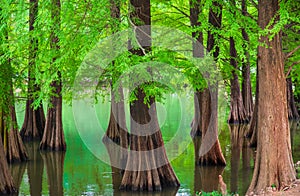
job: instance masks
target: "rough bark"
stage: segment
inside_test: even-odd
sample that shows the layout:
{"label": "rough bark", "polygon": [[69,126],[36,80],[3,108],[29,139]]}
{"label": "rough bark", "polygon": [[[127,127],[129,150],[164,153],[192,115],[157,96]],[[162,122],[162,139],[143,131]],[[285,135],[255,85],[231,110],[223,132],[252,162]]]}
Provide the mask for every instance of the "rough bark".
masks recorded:
{"label": "rough bark", "polygon": [[248,120],[244,106],[242,95],[240,90],[240,86],[237,72],[238,68],[237,57],[237,52],[235,47],[235,43],[233,37],[230,37],[230,63],[232,67],[232,77],[230,80],[231,88],[230,86],[231,91],[230,108],[230,114],[228,120],[229,123],[233,124],[248,123]]}
{"label": "rough bark", "polygon": [[[57,79],[52,82],[51,85],[54,95],[51,95],[50,102],[47,112],[47,116],[45,126],[43,137],[40,144],[40,149],[43,150],[66,151],[66,144],[65,142],[62,121],[62,82],[61,75],[60,71],[57,71]],[[50,47],[58,52],[60,48],[59,43],[59,38],[57,33],[60,29],[60,15],[61,7],[60,0],[52,0],[51,17],[53,23],[55,24],[52,30],[51,34],[51,38]],[[56,61],[56,57],[53,57],[52,61],[53,63]]]}
{"label": "rough bark", "polygon": [[[258,70],[259,84],[258,107],[258,112],[257,125],[258,129],[257,140],[257,150],[254,173],[251,184],[246,194],[258,193],[273,185],[279,190],[288,185],[296,179],[296,175],[292,160],[291,147],[287,109],[286,86],[284,71],[284,60],[282,52],[281,39],[281,33],[279,32],[270,40],[268,36],[260,36],[260,42],[265,43],[267,47],[259,46],[258,49]],[[258,4],[258,24],[263,30],[279,11],[279,4],[277,0],[261,0]],[[274,21],[278,20],[277,16]]]}
{"label": "rough bark", "polygon": [[[180,184],[168,160],[165,150],[160,128],[158,123],[157,114],[155,103],[155,98],[151,97],[148,103],[144,103],[145,95],[144,90],[137,86],[136,93],[137,100],[133,101],[130,105],[131,122],[130,149],[124,174],[121,184],[120,189],[131,190],[145,190],[149,191],[160,190],[167,187],[178,187]],[[131,11],[130,16],[131,21],[134,22],[138,19],[145,25],[151,25],[150,4],[150,0],[131,0],[130,2],[134,9]],[[137,40],[142,47],[145,46],[146,49],[143,48],[129,50],[134,54],[143,56],[146,51],[150,50],[151,42],[151,31],[150,27],[146,27],[142,32],[139,28],[135,31]]]}
{"label": "rough bark", "polygon": [[[243,77],[242,84],[242,95],[245,112],[248,119],[249,120],[251,119],[254,107],[253,104],[252,91],[250,73],[250,56],[248,51],[249,49],[249,42],[250,42],[248,34],[245,29],[246,28],[242,28],[242,35],[245,42],[243,45],[245,57],[243,60],[242,67],[242,79]],[[246,0],[242,0],[242,13],[245,17],[247,14],[247,9]]]}
{"label": "rough bark", "polygon": [[21,136],[24,141],[41,140],[43,133],[45,125],[45,116],[44,112],[43,107],[41,104],[37,109],[34,109],[32,105],[34,101],[33,99],[29,98],[26,102],[25,116],[24,120],[20,133]]}
{"label": "rough bark", "polygon": [[46,166],[48,180],[49,194],[49,195],[62,196],[64,195],[63,186],[63,170],[64,166],[65,152],[61,151],[62,152],[51,152],[41,153],[42,159]]}
{"label": "rough bark", "polygon": [[165,150],[160,128],[158,123],[157,114],[154,98],[151,98],[150,103],[151,107],[144,103],[145,94],[142,89],[138,88],[137,96],[137,100],[130,104],[131,124],[131,139],[130,150],[124,175],[121,184],[121,189],[132,190],[145,190],[149,191],[160,190],[167,187],[178,187],[180,184],[168,160]]}
{"label": "rough bark", "polygon": [[42,104],[40,104],[35,110],[32,105],[35,100],[34,95],[35,92],[39,91],[38,87],[35,83],[34,70],[36,65],[35,64],[38,48],[38,39],[31,34],[34,32],[35,28],[34,24],[37,17],[38,11],[38,0],[30,0],[29,13],[29,31],[30,37],[29,52],[28,75],[28,95],[26,103],[25,116],[22,128],[21,129],[20,134],[23,140],[29,141],[34,140],[41,140],[43,134],[45,123],[45,117]]}
{"label": "rough bark", "polygon": [[288,112],[288,118],[291,120],[295,119],[293,120],[299,119],[299,117],[300,117],[296,106],[294,97],[293,88],[292,80],[289,76],[286,80],[287,86],[287,96]]}
{"label": "rough bark", "polygon": [[8,165],[7,162],[4,151],[4,147],[2,143],[2,137],[0,133],[0,194],[11,194],[15,192],[16,192],[15,185],[14,185],[12,177],[9,171]]}

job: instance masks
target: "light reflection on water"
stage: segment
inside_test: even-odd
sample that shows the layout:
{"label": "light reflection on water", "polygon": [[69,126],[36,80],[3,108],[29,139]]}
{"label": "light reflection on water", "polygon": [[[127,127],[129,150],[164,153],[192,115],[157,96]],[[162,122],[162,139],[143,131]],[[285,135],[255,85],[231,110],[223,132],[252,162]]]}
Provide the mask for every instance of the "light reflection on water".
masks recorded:
{"label": "light reflection on water", "polygon": [[[10,165],[10,168],[16,185],[19,186],[19,195],[51,195],[55,196],[66,195],[114,195],[127,196],[131,195],[142,196],[187,195],[193,195],[197,192],[203,191],[208,192],[218,189],[218,184],[217,175],[222,174],[229,192],[236,192],[243,196],[250,183],[252,175],[254,163],[253,159],[254,155],[254,150],[247,147],[247,141],[243,136],[244,129],[238,126],[230,127],[225,123],[220,128],[221,132],[219,136],[222,150],[227,162],[227,167],[203,167],[195,166],[194,161],[194,147],[192,142],[186,145],[183,150],[179,150],[184,146],[177,145],[167,153],[175,154],[181,151],[183,153],[171,162],[171,163],[181,183],[181,185],[178,190],[174,189],[151,193],[137,192],[138,193],[119,191],[118,188],[121,180],[119,172],[113,172],[110,166],[97,159],[85,146],[81,140],[76,130],[73,119],[70,117],[72,114],[70,107],[65,107],[64,124],[65,136],[67,143],[67,153],[51,152],[38,152],[39,142],[26,143],[26,147],[29,154],[30,160],[26,163]],[[295,124],[291,124],[292,147],[294,160],[300,160],[300,128]],[[162,127],[165,143],[167,143],[172,137],[172,128],[177,126],[170,118],[167,124]]]}

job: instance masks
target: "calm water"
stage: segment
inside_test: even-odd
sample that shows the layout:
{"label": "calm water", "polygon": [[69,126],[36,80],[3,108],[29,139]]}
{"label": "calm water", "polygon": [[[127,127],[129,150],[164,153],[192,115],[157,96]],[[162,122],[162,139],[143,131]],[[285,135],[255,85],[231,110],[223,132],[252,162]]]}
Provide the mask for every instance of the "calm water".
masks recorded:
{"label": "calm water", "polygon": [[[183,107],[180,108],[178,103],[172,99],[167,99],[166,108],[158,107],[160,122],[168,156],[172,159],[171,163],[181,183],[180,189],[151,193],[142,193],[122,192],[118,190],[120,179],[119,174],[112,171],[110,166],[97,158],[88,148],[82,140],[75,125],[72,108],[68,106],[64,106],[64,126],[67,149],[66,153],[58,152],[38,152],[39,143],[25,143],[30,159],[27,163],[17,164],[11,165],[11,171],[14,178],[15,184],[19,186],[19,195],[51,195],[55,196],[64,195],[120,195],[124,196],[135,195],[193,195],[197,192],[202,190],[206,192],[217,190],[218,186],[217,175],[222,174],[228,190],[231,192],[236,192],[242,195],[246,192],[251,180],[254,163],[253,158],[255,154],[254,150],[247,147],[247,142],[243,136],[245,127],[230,127],[226,124],[224,119],[221,119],[219,127],[220,131],[219,137],[224,155],[227,162],[227,167],[200,167],[194,165],[194,148],[193,143],[189,135],[190,129],[189,125],[193,116],[193,106]],[[291,130],[293,148],[294,160],[300,160],[300,130],[296,123],[292,123]],[[105,103],[97,104],[97,116],[101,126],[104,130],[107,127],[109,114],[109,104]],[[91,132],[101,144],[101,134],[91,128]],[[20,106],[18,110],[19,124],[23,121],[23,110]],[[179,135],[180,141],[172,140]],[[75,122],[78,123],[84,123],[89,124],[89,122]]]}

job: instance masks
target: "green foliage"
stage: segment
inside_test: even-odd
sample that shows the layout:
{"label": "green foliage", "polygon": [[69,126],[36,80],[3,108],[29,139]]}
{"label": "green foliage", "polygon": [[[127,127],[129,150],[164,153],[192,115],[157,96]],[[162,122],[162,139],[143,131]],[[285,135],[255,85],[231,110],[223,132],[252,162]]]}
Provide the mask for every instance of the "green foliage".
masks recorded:
{"label": "green foliage", "polygon": [[[51,11],[54,5],[48,0],[39,0],[38,15],[35,22],[33,31],[28,32],[29,2],[24,0],[18,1],[10,0],[1,2],[1,21],[5,21],[0,24],[1,49],[2,53],[0,59],[1,65],[10,58],[14,88],[18,90],[18,96],[27,97],[27,77],[30,37],[38,38],[38,49],[33,74],[36,79],[36,84],[41,86],[41,91],[36,94],[36,106],[42,101],[46,101],[53,93],[50,85],[52,81],[57,79],[57,70],[62,73],[64,101],[70,102],[72,98],[72,89],[77,71],[85,57],[99,40],[111,35],[115,32],[130,28],[128,0],[115,1],[120,7],[121,14],[119,19],[111,17],[110,0],[99,1],[95,0],[86,1],[74,0],[69,1],[61,0],[60,24],[54,24],[51,18]],[[237,50],[238,74],[241,81],[242,79],[240,72],[242,64],[246,59],[245,50],[250,54],[251,75],[253,90],[255,90],[255,75],[257,56],[258,38],[262,35],[268,35],[271,39],[276,32],[283,31],[283,50],[286,55],[300,45],[299,35],[300,27],[299,5],[296,1],[286,0],[280,2],[279,21],[271,20],[265,30],[260,29],[257,24],[258,12],[253,3],[247,0],[247,14],[242,14],[240,1],[216,1],[223,6],[221,11],[214,7],[212,0],[201,1],[200,9],[201,13],[198,18],[201,25],[197,27],[190,27],[190,1],[184,0],[161,1],[153,0],[151,4],[151,21],[153,25],[165,26],[178,29],[190,35],[194,32],[203,34],[203,46],[206,47],[208,30],[217,37],[216,44],[220,50],[219,58],[215,60],[217,68],[226,84],[228,84],[233,70],[229,62],[229,38],[233,37]],[[103,96],[107,95],[111,84],[115,90],[121,77],[137,69],[138,65],[148,62],[158,62],[169,65],[178,71],[177,75],[184,74],[183,85],[189,85],[195,90],[200,90],[208,85],[202,74],[212,70],[206,70],[212,67],[211,58],[203,59],[199,62],[190,62],[182,53],[154,47],[147,55],[142,57],[126,52],[118,56],[106,69],[100,77],[97,92]],[[181,89],[176,80],[177,76],[169,81],[172,87],[156,82],[151,82],[142,85],[148,97],[155,97],[163,102],[163,94]],[[295,85],[294,92],[300,96],[299,82],[300,60],[300,50],[296,50],[286,61],[286,69]],[[208,15],[210,8],[222,15],[222,25],[220,29],[215,29],[208,21]],[[59,51],[50,48],[52,30],[59,38]],[[151,79],[152,75],[140,69],[138,76],[146,80]],[[249,42],[245,42],[241,32],[242,27],[246,31],[249,37]],[[220,80],[220,76],[214,75],[213,71],[211,77],[215,80]],[[166,77],[169,73],[162,73],[162,77]],[[199,72],[198,63],[202,65]],[[51,63],[54,57],[56,63]],[[135,99],[133,92],[131,100]],[[138,81],[131,80],[133,84]],[[128,86],[125,81],[123,85]],[[211,52],[215,51],[216,47]]]}

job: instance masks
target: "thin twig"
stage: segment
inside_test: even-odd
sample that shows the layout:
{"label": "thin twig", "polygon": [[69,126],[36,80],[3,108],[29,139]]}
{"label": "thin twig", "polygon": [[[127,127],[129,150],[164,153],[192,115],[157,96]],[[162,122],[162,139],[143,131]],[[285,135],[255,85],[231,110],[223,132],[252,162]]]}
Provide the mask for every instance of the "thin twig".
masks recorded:
{"label": "thin twig", "polygon": [[173,5],[170,6],[174,8],[175,8],[175,9],[184,15],[189,18],[190,16],[183,11],[181,10],[177,7]]}
{"label": "thin twig", "polygon": [[[136,31],[138,27],[132,22],[130,16],[128,16],[128,19],[130,23],[134,29],[134,33],[136,34]],[[145,56],[146,54],[145,49],[142,47],[137,38],[137,36],[135,36],[136,41],[139,47],[142,51]],[[141,29],[138,29],[145,34],[147,36],[149,37],[147,38],[151,38],[148,34]]]}
{"label": "thin twig", "polygon": [[292,69],[295,65],[300,64],[300,60],[295,62],[289,67],[288,71],[285,76],[287,78],[292,70]]}
{"label": "thin twig", "polygon": [[285,55],[285,59],[287,59],[292,56],[295,52],[298,52],[296,51],[300,49],[300,45],[298,46],[290,52]]}

